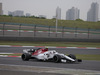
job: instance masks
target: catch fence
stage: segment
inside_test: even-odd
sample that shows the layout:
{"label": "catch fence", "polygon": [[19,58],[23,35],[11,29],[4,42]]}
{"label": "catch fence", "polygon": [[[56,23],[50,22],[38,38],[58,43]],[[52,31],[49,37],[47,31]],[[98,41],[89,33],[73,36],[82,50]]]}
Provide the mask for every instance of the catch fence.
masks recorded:
{"label": "catch fence", "polygon": [[100,30],[87,28],[88,29],[82,29],[77,27],[73,28],[66,27],[62,26],[64,27],[57,27],[57,33],[55,27],[56,26],[47,26],[43,25],[31,24],[26,24],[12,23],[2,23],[4,22],[0,23],[0,37],[9,37],[7,36],[14,37],[39,37],[54,38],[71,38],[72,40],[72,38],[76,39],[74,38],[81,39],[100,39]]}

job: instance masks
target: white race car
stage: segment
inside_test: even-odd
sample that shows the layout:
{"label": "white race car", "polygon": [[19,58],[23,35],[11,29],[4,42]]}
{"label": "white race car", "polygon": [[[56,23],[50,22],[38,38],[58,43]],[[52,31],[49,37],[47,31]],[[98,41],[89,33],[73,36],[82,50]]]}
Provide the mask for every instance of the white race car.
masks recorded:
{"label": "white race car", "polygon": [[30,59],[35,59],[45,61],[49,61],[49,60],[57,63],[60,62],[71,62],[69,63],[76,62],[82,62],[82,60],[80,59],[76,59],[76,56],[72,54],[67,55],[59,53],[54,50],[52,50],[48,51],[48,49],[44,49],[41,48],[37,49],[27,49],[23,50],[23,54],[21,56],[22,60],[27,61]]}

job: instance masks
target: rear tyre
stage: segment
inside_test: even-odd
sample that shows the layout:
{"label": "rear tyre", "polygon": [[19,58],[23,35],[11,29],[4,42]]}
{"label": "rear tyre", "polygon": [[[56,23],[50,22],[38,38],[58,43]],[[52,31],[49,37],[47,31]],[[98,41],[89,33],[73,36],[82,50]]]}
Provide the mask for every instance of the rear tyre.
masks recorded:
{"label": "rear tyre", "polygon": [[60,55],[56,55],[53,57],[53,61],[56,63],[62,62],[61,61],[61,56]]}
{"label": "rear tyre", "polygon": [[24,53],[24,55],[23,53],[21,57],[23,61],[29,61],[29,60],[31,57],[32,56],[26,53]]}

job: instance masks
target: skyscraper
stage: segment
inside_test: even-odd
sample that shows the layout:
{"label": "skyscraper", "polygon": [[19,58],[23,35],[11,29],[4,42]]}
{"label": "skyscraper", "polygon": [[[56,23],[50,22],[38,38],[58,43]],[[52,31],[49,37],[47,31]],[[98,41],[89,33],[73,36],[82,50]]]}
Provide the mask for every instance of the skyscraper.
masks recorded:
{"label": "skyscraper", "polygon": [[17,10],[13,12],[8,11],[8,15],[16,16],[20,16],[18,17],[23,16],[24,16],[24,11],[18,10]]}
{"label": "skyscraper", "polygon": [[98,20],[99,7],[99,4],[98,3],[94,3],[94,1],[91,5],[91,7],[89,11],[87,13],[87,21],[97,22]]}
{"label": "skyscraper", "polygon": [[0,5],[0,15],[3,15],[2,4],[1,2]]}
{"label": "skyscraper", "polygon": [[56,11],[56,15],[57,19],[61,19],[61,8],[57,7]]}
{"label": "skyscraper", "polygon": [[26,17],[30,17],[32,15],[30,13],[26,13]]}
{"label": "skyscraper", "polygon": [[73,7],[67,11],[66,14],[66,20],[74,20],[79,19],[79,9],[74,7]]}

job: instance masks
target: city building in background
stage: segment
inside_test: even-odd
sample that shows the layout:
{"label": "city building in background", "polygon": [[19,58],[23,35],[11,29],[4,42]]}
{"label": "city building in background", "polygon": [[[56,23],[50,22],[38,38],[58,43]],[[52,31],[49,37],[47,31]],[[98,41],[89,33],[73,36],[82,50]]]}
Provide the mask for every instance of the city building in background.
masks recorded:
{"label": "city building in background", "polygon": [[79,19],[79,16],[80,12],[78,8],[73,7],[67,11],[66,14],[66,20],[74,20]]}
{"label": "city building in background", "polygon": [[30,13],[26,13],[26,17],[30,17],[32,15]]}
{"label": "city building in background", "polygon": [[98,20],[99,8],[99,4],[97,3],[92,3],[91,6],[90,10],[87,12],[87,21],[97,22]]}
{"label": "city building in background", "polygon": [[53,16],[52,19],[56,19],[56,16]]}
{"label": "city building in background", "polygon": [[1,2],[0,5],[0,15],[3,15],[2,4]]}
{"label": "city building in background", "polygon": [[[99,21],[99,13],[100,15],[99,8],[99,4],[97,2],[93,2],[91,5],[91,7],[87,13],[87,17],[86,15],[87,19],[87,21],[95,22]],[[66,19],[67,20],[75,20],[80,18],[80,10],[77,8],[73,7],[70,9],[69,8],[67,12],[66,13],[66,17],[65,15]],[[32,15],[30,13],[26,13],[24,16],[24,11],[20,10],[16,10],[16,11],[11,12],[13,11],[8,11],[8,15],[15,16],[20,16],[18,17],[23,16],[29,17]],[[58,7],[56,9],[56,14],[57,15],[53,16],[53,20],[54,19],[58,18],[56,19],[61,20],[61,9],[62,8]],[[4,14],[3,10],[2,6],[3,8],[2,3],[0,3],[0,15],[3,15]],[[37,17],[42,18],[46,18],[45,14],[44,15],[40,15]]]}
{"label": "city building in background", "polygon": [[8,15],[15,16],[20,16],[18,17],[23,16],[24,16],[24,11],[18,10],[17,10],[13,12],[8,11]]}
{"label": "city building in background", "polygon": [[46,16],[44,15],[40,15],[37,17],[42,18],[46,18]]}
{"label": "city building in background", "polygon": [[56,10],[56,18],[60,20],[61,18],[61,8],[57,7]]}

